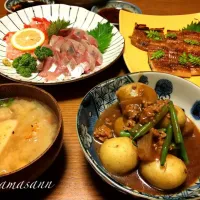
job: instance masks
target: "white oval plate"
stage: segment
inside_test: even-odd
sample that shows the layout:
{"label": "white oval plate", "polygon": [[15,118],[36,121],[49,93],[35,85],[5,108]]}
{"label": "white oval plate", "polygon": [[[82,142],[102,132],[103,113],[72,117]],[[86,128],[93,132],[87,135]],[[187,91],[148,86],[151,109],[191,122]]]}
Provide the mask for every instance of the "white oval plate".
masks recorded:
{"label": "white oval plate", "polygon": [[20,82],[24,82],[32,84],[41,84],[41,85],[66,83],[80,80],[91,76],[101,71],[112,64],[118,59],[121,54],[123,50],[124,46],[124,40],[122,36],[116,27],[113,27],[113,35],[110,46],[108,47],[106,51],[103,55],[103,62],[101,66],[97,66],[93,71],[87,74],[83,74],[78,78],[73,78],[70,76],[65,76],[64,78],[46,82],[45,78],[38,76],[38,73],[33,73],[31,77],[27,78],[23,77],[16,73],[16,69],[2,65],[2,59],[6,57],[6,42],[2,41],[5,34],[11,31],[17,31],[23,28],[24,23],[29,24],[33,17],[43,17],[49,20],[54,21],[58,19],[58,18],[62,19],[69,20],[71,24],[69,27],[74,27],[82,29],[87,31],[93,29],[97,26],[98,22],[105,23],[108,21],[97,14],[87,10],[81,7],[65,5],[66,4],[51,4],[49,5],[36,6],[24,9],[8,15],[0,19],[0,74],[5,77],[12,80]]}

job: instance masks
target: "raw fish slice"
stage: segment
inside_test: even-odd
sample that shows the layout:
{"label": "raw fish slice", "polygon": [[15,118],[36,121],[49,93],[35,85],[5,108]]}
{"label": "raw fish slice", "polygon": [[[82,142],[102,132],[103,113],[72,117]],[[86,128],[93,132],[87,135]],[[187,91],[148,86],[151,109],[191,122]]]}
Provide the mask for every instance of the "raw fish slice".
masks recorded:
{"label": "raw fish slice", "polygon": [[102,54],[101,53],[95,46],[91,45],[89,46],[88,47],[88,51],[93,58],[94,56],[95,61],[96,59],[95,65],[98,66],[102,64],[103,60]]}
{"label": "raw fish slice", "polygon": [[72,39],[68,39],[72,44],[74,48],[74,49],[77,53],[79,49],[79,46],[80,42],[78,42]]}
{"label": "raw fish slice", "polygon": [[87,41],[88,40],[83,39],[79,42],[87,49],[89,47],[87,46],[91,44]]}
{"label": "raw fish slice", "polygon": [[68,38],[76,40],[76,41],[80,41],[82,39],[86,37],[87,36],[84,36],[88,34],[83,30],[74,28],[73,29],[68,36]]}
{"label": "raw fish slice", "polygon": [[85,52],[87,48],[81,43],[79,43],[78,53],[82,55],[84,55]]}
{"label": "raw fish slice", "polygon": [[60,37],[60,36],[53,35],[50,40],[49,44],[50,46],[54,46],[56,42],[57,42]]}
{"label": "raw fish slice", "polygon": [[62,65],[67,66],[68,62],[69,64],[69,58],[68,60],[67,53],[66,52],[62,52],[61,54],[60,52],[60,56],[62,61]]}
{"label": "raw fish slice", "polygon": [[13,60],[18,57],[25,53],[26,52],[23,52],[14,48],[10,42],[8,45],[7,43],[6,52],[6,57],[9,59]]}
{"label": "raw fish slice", "polygon": [[63,44],[65,41],[65,39],[63,37],[59,36],[59,38],[56,42],[53,47],[56,48],[54,49],[60,52],[60,49]]}
{"label": "raw fish slice", "polygon": [[86,50],[85,46],[81,43],[74,40],[73,39],[69,39],[67,40],[71,40],[70,41],[72,44],[74,48],[77,53],[83,55],[84,54]]}
{"label": "raw fish slice", "polygon": [[49,70],[46,74],[45,79],[46,81],[50,81],[57,80],[55,79],[59,76],[54,72],[50,72]]}
{"label": "raw fish slice", "polygon": [[55,72],[55,73],[58,77],[60,74],[64,74],[68,75],[69,73],[69,69],[68,71],[67,65],[69,62],[69,61],[65,54],[57,52],[57,55],[54,56],[56,67],[57,65]]}
{"label": "raw fish slice", "polygon": [[75,57],[76,56],[76,52],[71,41],[70,40],[66,40],[62,45],[60,49],[62,53],[63,52],[66,52],[67,53],[67,57],[70,59]]}
{"label": "raw fish slice", "polygon": [[71,28],[66,28],[68,29],[64,29],[60,30],[58,35],[64,37],[68,37],[66,36],[70,35],[71,31],[73,31],[73,29]]}
{"label": "raw fish slice", "polygon": [[[72,39],[66,39],[69,40],[71,42],[74,48],[74,49],[77,53],[78,54],[84,55],[83,54],[85,53],[86,49],[84,45],[83,44]],[[74,55],[75,57],[77,56],[75,55]]]}
{"label": "raw fish slice", "polygon": [[60,52],[56,51],[54,53],[54,57],[53,55],[55,65],[58,67],[62,65],[62,60],[61,59]]}
{"label": "raw fish slice", "polygon": [[102,64],[103,61],[103,57],[101,53],[98,48],[97,49],[94,45],[90,45],[88,41],[83,39],[82,38],[81,43],[85,48],[87,49],[92,56],[95,56],[96,61],[95,63],[97,66]]}
{"label": "raw fish slice", "polygon": [[94,47],[98,47],[98,42],[97,41],[93,36],[89,35],[88,36],[88,41],[90,44],[96,46]]}
{"label": "raw fish slice", "polygon": [[77,65],[77,63],[75,59],[73,58],[72,57],[69,61],[68,65],[67,66],[69,70],[69,71],[74,70]]}
{"label": "raw fish slice", "polygon": [[62,75],[60,74],[69,75],[69,70],[67,66],[57,66],[57,67],[54,73],[55,73],[56,77],[56,78],[60,75]]}
{"label": "raw fish slice", "polygon": [[39,76],[44,77],[46,77],[48,73],[48,71],[51,67],[54,62],[54,58],[52,57],[48,57],[44,62],[43,66],[43,70],[39,73]]}
{"label": "raw fish slice", "polygon": [[94,57],[90,55],[90,54],[87,50],[82,57],[82,60],[81,58],[80,63],[88,63],[89,65],[89,70],[87,66],[87,72],[88,72],[94,69],[95,67],[95,62],[96,62]]}

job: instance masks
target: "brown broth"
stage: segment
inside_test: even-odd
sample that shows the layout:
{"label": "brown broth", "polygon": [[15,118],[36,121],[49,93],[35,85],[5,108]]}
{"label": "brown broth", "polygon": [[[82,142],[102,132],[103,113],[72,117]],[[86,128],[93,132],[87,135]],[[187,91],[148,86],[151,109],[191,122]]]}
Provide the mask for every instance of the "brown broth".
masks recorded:
{"label": "brown broth", "polygon": [[[111,175],[116,181],[129,187],[144,193],[153,194],[153,195],[158,194],[175,193],[184,189],[188,187],[196,181],[200,175],[200,161],[199,157],[200,151],[200,132],[196,126],[194,124],[195,128],[194,129],[193,134],[183,138],[190,162],[187,166],[188,171],[188,175],[186,180],[184,184],[179,188],[173,191],[165,192],[156,189],[147,184],[140,176],[138,171],[137,169],[130,173],[130,174],[123,176],[116,176],[111,174]],[[107,110],[103,112],[96,124],[95,129],[103,124],[104,124],[105,118],[109,117],[109,119],[113,122],[111,126],[109,127],[113,129],[114,122],[117,118],[121,116],[121,113],[118,104],[113,104],[115,105],[110,106]],[[94,146],[98,154],[101,144],[95,140],[94,141]]]}

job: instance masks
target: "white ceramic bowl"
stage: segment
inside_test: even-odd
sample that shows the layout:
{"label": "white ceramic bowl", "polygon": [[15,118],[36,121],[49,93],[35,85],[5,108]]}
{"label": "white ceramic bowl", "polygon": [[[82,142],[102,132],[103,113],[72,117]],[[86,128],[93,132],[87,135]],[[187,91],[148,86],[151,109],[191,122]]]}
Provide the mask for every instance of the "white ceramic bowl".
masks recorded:
{"label": "white ceramic bowl", "polygon": [[32,77],[28,78],[23,77],[16,73],[15,68],[4,66],[2,63],[2,59],[6,57],[6,48],[7,44],[2,40],[6,33],[20,30],[24,28],[24,23],[29,24],[33,17],[43,17],[49,20],[54,21],[58,19],[58,18],[63,19],[71,23],[69,27],[74,27],[82,29],[86,31],[92,30],[98,26],[98,22],[105,23],[108,21],[97,14],[96,14],[81,7],[65,5],[63,4],[52,4],[48,5],[36,6],[17,11],[0,19],[0,74],[5,77],[15,81],[28,83],[32,84],[45,85],[49,84],[52,85],[72,82],[87,78],[96,74],[108,67],[112,64],[119,58],[122,53],[124,46],[124,40],[118,29],[111,24],[113,27],[113,31],[112,29],[113,36],[109,47],[108,47],[103,55],[103,61],[102,65],[95,67],[95,69],[88,74],[84,74],[79,77],[75,78],[76,77],[67,76],[51,81],[45,81],[45,78],[40,77],[37,73],[32,73]]}

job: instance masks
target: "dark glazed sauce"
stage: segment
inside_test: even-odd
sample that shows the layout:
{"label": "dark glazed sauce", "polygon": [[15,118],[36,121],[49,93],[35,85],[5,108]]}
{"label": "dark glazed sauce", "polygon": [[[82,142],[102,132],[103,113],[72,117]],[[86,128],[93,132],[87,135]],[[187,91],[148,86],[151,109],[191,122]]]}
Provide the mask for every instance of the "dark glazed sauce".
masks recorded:
{"label": "dark glazed sauce", "polygon": [[[140,177],[139,172],[137,169],[125,176],[116,176],[111,174],[111,175],[116,181],[129,187],[139,191],[142,192],[155,195],[156,194],[169,194],[179,192],[184,189],[188,187],[196,181],[199,176],[200,178],[200,161],[199,157],[200,151],[200,132],[196,126],[194,124],[194,129],[193,134],[184,137],[184,141],[190,162],[187,166],[188,171],[188,175],[186,180],[184,184],[179,188],[175,189],[174,191],[164,192],[157,190],[149,185]],[[102,114],[96,124],[95,129],[103,124],[104,124],[105,118],[109,118],[113,123],[121,114],[118,104],[114,104],[105,111]],[[94,141],[94,145],[98,155],[101,144],[95,140]],[[113,129],[113,124],[109,127]]]}
{"label": "dark glazed sauce", "polygon": [[112,23],[119,23],[119,11],[121,10],[114,8],[104,8],[102,9],[97,13],[108,20]]}
{"label": "dark glazed sauce", "polygon": [[40,5],[43,5],[48,4],[39,0],[26,0],[28,1],[20,2],[12,6],[11,9],[13,12],[17,11],[21,9],[23,9],[29,7]]}
{"label": "dark glazed sauce", "polygon": [[[105,18],[112,23],[117,23],[118,25],[119,21],[119,15],[120,9],[112,8],[104,8],[100,10],[99,9],[98,14]],[[128,11],[129,10],[123,9],[124,10]]]}

